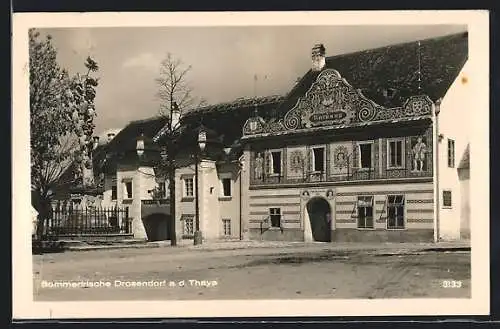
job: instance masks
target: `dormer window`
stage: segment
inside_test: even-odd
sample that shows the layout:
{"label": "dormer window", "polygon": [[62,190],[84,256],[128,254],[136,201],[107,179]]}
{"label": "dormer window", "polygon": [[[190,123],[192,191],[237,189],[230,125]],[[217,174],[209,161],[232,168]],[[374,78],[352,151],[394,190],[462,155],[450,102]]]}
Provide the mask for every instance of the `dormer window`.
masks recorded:
{"label": "dormer window", "polygon": [[396,96],[397,89],[393,88],[387,88],[383,90],[383,94],[385,98],[390,99],[394,98],[395,94]]}

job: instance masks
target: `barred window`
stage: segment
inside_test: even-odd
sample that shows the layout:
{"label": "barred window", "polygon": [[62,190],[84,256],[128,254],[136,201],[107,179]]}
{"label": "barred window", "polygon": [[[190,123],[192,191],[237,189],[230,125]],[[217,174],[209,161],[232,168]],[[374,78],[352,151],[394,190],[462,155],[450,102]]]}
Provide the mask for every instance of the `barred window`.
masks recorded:
{"label": "barred window", "polygon": [[194,216],[184,216],[183,221],[183,234],[189,236],[193,235],[194,233]]}
{"label": "barred window", "polygon": [[442,192],[443,196],[443,207],[451,208],[452,206],[452,192],[449,190],[445,190]]}
{"label": "barred window", "polygon": [[223,228],[224,236],[231,236],[231,220],[229,219],[222,219],[223,224]]}

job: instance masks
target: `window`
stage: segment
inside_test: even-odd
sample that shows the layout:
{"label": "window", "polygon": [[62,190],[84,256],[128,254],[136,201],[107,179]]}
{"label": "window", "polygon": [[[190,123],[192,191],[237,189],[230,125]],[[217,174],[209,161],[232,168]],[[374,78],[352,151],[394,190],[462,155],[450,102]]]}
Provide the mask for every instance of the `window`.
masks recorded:
{"label": "window", "polygon": [[455,167],[455,141],[451,139],[448,139],[448,167],[452,168]]}
{"label": "window", "polygon": [[222,219],[223,224],[223,228],[224,236],[231,236],[231,220],[229,219]]}
{"label": "window", "polygon": [[443,198],[443,207],[450,208],[452,207],[452,192],[448,190],[446,190],[442,192]]}
{"label": "window", "polygon": [[388,143],[388,168],[394,168],[403,167],[404,151],[404,145],[403,140],[389,140]]}
{"label": "window", "polygon": [[192,177],[190,178],[185,178],[184,181],[184,196],[187,197],[193,197],[194,195],[194,186],[193,179]]}
{"label": "window", "polygon": [[126,181],[125,184],[125,199],[131,199],[133,198],[132,189],[132,181]]}
{"label": "window", "polygon": [[226,197],[231,197],[231,178],[222,178],[221,183],[222,181],[223,196]]}
{"label": "window", "polygon": [[189,236],[194,234],[194,216],[190,215],[188,216],[182,216],[184,217],[183,224],[184,222],[183,229],[183,234]]}
{"label": "window", "polygon": [[269,169],[270,170],[269,172],[270,174],[279,175],[281,174],[281,151],[272,151],[271,153],[270,151],[269,162],[270,160]]}
{"label": "window", "polygon": [[159,182],[158,184],[158,188],[160,192],[160,196],[161,198],[165,198],[166,196],[166,186],[165,182]]}
{"label": "window", "polygon": [[325,150],[322,146],[317,148],[312,148],[313,171],[318,172],[325,172],[324,168]]}
{"label": "window", "polygon": [[369,229],[374,228],[373,217],[373,196],[359,196],[358,199],[358,206],[357,204],[358,212],[358,228],[363,229]]}
{"label": "window", "polygon": [[271,227],[280,227],[281,215],[281,209],[279,208],[270,208],[270,213]]}
{"label": "window", "polygon": [[404,216],[404,195],[389,195],[387,201],[387,229],[405,229]]}
{"label": "window", "polygon": [[367,169],[372,168],[372,143],[370,142],[359,143],[360,157],[360,168],[365,168]]}
{"label": "window", "polygon": [[114,184],[111,188],[111,200],[117,200],[117,186],[115,185]]}

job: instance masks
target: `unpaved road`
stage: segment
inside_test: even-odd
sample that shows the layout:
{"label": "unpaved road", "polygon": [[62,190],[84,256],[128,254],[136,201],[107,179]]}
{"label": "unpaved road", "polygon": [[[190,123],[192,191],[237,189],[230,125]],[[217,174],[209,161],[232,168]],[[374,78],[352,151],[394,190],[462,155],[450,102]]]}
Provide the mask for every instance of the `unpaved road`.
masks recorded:
{"label": "unpaved road", "polygon": [[[470,298],[470,252],[465,251],[445,252],[430,252],[410,254],[387,254],[365,250],[335,251],[322,248],[278,248],[274,247],[207,251],[197,250],[173,252],[168,248],[105,250],[38,255],[33,255],[34,287],[34,299],[38,301],[155,300],[243,299],[336,298]],[[134,282],[149,282],[156,287],[123,287]],[[74,284],[80,287],[53,287],[54,284]],[[83,287],[91,282],[99,282],[102,287]]]}

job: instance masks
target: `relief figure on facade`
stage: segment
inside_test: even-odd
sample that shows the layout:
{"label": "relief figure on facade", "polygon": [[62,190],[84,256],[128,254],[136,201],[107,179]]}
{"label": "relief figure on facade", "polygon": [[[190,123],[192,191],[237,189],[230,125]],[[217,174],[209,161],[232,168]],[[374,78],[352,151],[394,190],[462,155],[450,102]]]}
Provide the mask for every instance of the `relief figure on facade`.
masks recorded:
{"label": "relief figure on facade", "polygon": [[257,153],[257,155],[255,161],[254,174],[255,172],[255,179],[257,179],[261,180],[263,177],[263,168],[264,160],[262,157],[261,153]]}
{"label": "relief figure on facade", "polygon": [[416,144],[415,144],[412,149],[413,161],[413,172],[419,172],[423,171],[425,164],[426,157],[427,147],[423,140],[422,136],[418,136]]}
{"label": "relief figure on facade", "polygon": [[290,168],[292,172],[297,173],[302,173],[304,169],[304,157],[302,152],[300,151],[293,151],[290,156]]}

